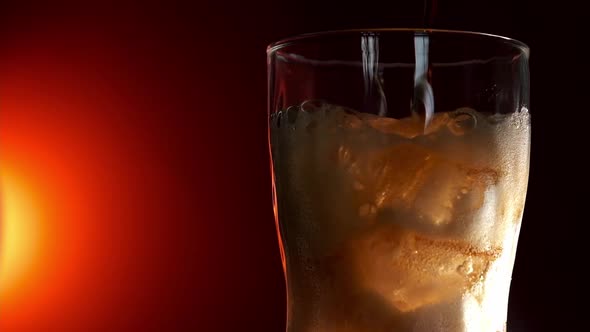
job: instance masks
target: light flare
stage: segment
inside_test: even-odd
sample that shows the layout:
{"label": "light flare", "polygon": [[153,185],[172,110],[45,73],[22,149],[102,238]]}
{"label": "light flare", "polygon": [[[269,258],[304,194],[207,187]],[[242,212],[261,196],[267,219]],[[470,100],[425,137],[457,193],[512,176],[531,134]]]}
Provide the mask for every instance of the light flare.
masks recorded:
{"label": "light flare", "polygon": [[0,239],[0,297],[4,297],[12,291],[18,289],[20,284],[25,281],[40,255],[41,224],[42,214],[34,191],[23,176],[3,166],[0,170],[0,181],[2,217]]}

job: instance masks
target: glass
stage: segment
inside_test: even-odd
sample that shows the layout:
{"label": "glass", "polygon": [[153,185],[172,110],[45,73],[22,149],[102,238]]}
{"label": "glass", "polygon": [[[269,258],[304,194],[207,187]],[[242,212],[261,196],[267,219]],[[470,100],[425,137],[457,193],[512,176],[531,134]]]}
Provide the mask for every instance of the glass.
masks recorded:
{"label": "glass", "polygon": [[498,36],[470,32],[431,30],[388,29],[340,31],[305,35],[277,42],[268,47],[269,137],[272,169],[274,209],[287,288],[287,332],[436,331],[505,331],[510,283],[525,201],[529,170],[530,137],[528,47],[521,42]]}

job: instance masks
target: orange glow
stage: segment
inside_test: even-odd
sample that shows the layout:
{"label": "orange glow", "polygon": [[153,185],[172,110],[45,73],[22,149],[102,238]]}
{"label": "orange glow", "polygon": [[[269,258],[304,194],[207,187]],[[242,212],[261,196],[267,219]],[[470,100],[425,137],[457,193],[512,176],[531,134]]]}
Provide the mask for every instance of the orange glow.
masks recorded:
{"label": "orange glow", "polygon": [[[155,34],[154,38],[136,39],[137,26],[124,19],[111,29],[100,22],[86,22],[75,15],[70,18],[47,15],[50,24],[30,28],[24,24],[0,53],[0,232],[0,331],[132,331],[152,320],[169,322],[189,311],[199,312],[192,303],[215,292],[210,286],[211,273],[203,273],[217,260],[215,251],[206,249],[209,244],[223,242],[202,234],[221,234],[219,223],[207,221],[221,218],[207,208],[223,192],[215,177],[202,175],[217,172],[216,164],[202,161],[217,159],[210,154],[227,150],[198,143],[212,141],[218,134],[216,128],[209,119],[196,112],[185,112],[183,85],[192,90],[195,83],[187,76],[187,84],[169,85],[170,80],[184,80],[186,73],[182,67],[169,66],[168,43]],[[229,165],[228,153],[219,153],[219,161]],[[171,55],[184,61],[184,53]]]}
{"label": "orange glow", "polygon": [[2,213],[2,223],[0,255],[0,297],[3,297],[18,286],[39,256],[39,241],[41,234],[41,216],[35,195],[22,178],[4,167],[1,171]]}

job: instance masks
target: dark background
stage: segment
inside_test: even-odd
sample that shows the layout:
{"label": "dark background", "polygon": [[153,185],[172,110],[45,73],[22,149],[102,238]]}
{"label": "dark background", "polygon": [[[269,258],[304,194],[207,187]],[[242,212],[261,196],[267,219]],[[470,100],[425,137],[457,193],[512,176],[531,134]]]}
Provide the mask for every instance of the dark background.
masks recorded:
{"label": "dark background", "polygon": [[[42,253],[25,281],[0,300],[0,331],[122,331],[139,330],[182,331],[283,331],[285,323],[284,284],[272,212],[266,126],[266,44],[297,33],[347,28],[424,26],[422,1],[204,1],[196,3],[66,4],[2,3],[0,13],[0,141],[4,166],[16,169],[36,187],[48,207],[39,227],[43,230]],[[582,46],[587,38],[583,33],[584,11],[575,2],[477,1],[439,1],[434,27],[488,32],[517,38],[531,46],[531,109],[533,125],[532,164],[528,197],[511,290],[509,324],[517,331],[571,330],[577,313],[569,299],[577,292],[582,238],[575,230],[584,220],[576,213],[584,195],[573,194],[583,186],[587,112],[584,105],[585,67]]]}

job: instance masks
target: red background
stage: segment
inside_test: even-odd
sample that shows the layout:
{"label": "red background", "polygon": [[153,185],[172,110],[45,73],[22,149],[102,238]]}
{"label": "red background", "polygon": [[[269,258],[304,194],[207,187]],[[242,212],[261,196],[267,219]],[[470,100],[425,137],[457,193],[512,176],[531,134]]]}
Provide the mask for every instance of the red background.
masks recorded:
{"label": "red background", "polygon": [[[37,192],[30,208],[43,210],[36,228],[42,228],[39,249],[21,281],[1,297],[0,331],[93,330],[107,331],[152,328],[160,330],[211,324],[213,330],[229,328],[231,324],[255,324],[265,331],[280,328],[276,321],[260,319],[270,314],[283,317],[283,287],[272,217],[265,124],[264,43],[251,44],[230,36],[231,24],[201,15],[198,8],[144,7],[55,6],[14,6],[3,25],[0,64],[0,134],[3,166],[25,181],[25,190]],[[257,302],[265,292],[281,294],[270,301]]]}
{"label": "red background", "polygon": [[[0,168],[11,187],[4,191],[21,190],[26,198],[22,208],[35,214],[34,221],[20,228],[25,246],[34,243],[26,265],[15,279],[0,286],[0,331],[151,331],[280,331],[284,329],[284,285],[272,214],[266,135],[266,89],[265,46],[274,40],[297,33],[330,29],[377,26],[420,26],[422,3],[375,2],[373,7],[327,1],[321,4],[261,1],[243,4],[212,1],[196,5],[60,5],[6,4],[0,17]],[[568,228],[551,226],[556,221],[576,220],[575,209],[556,208],[577,206],[576,197],[550,195],[572,191],[572,182],[554,174],[582,174],[581,166],[559,161],[570,141],[584,141],[581,124],[555,125],[555,111],[573,109],[581,77],[576,70],[565,70],[567,61],[575,64],[578,15],[570,4],[532,8],[525,2],[504,1],[474,4],[441,1],[439,27],[475,30],[510,35],[521,39],[532,46],[533,153],[531,183],[513,282],[510,317],[513,326],[531,329],[570,322],[570,309],[557,307],[574,273],[570,268],[556,273],[549,265],[574,259],[579,246]],[[332,10],[338,4],[339,15]]]}

